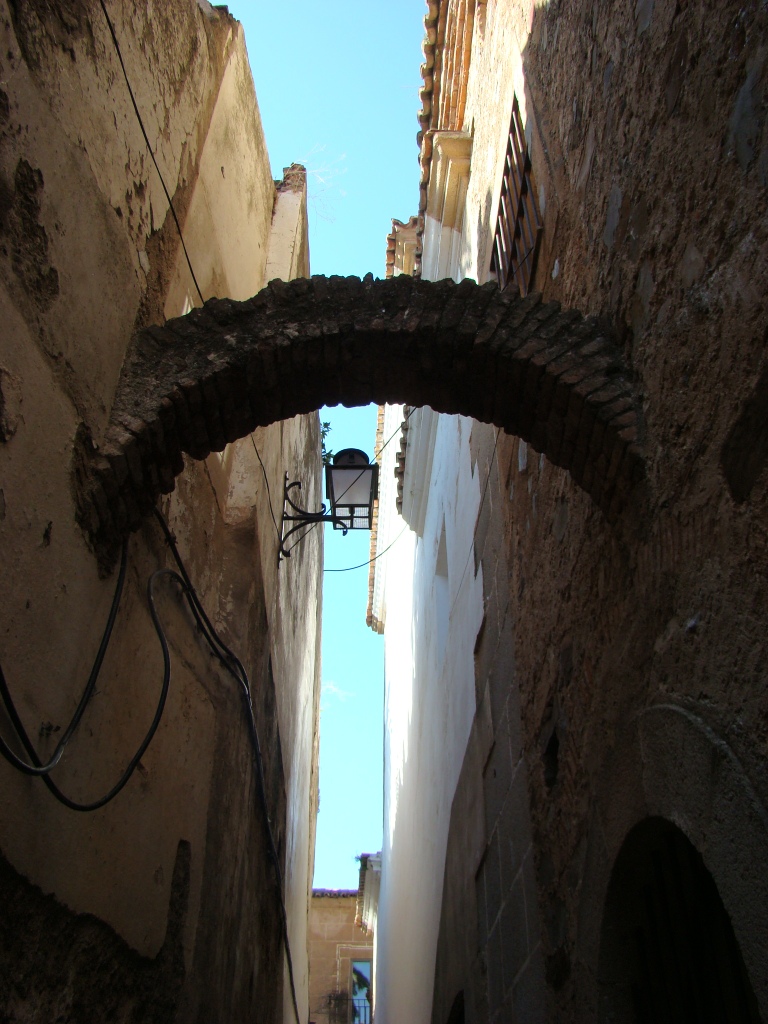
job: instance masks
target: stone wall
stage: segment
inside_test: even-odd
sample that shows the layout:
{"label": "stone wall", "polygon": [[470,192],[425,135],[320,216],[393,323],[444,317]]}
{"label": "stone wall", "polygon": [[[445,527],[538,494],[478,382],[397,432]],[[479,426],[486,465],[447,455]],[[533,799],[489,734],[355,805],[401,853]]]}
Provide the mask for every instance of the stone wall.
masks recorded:
{"label": "stone wall", "polygon": [[[606,980],[601,950],[604,908],[613,866],[631,829],[646,819],[664,819],[688,839],[715,885],[738,944],[759,1014],[768,1014],[766,861],[765,680],[766,505],[764,375],[766,253],[763,77],[767,19],[759,6],[656,3],[631,5],[489,3],[484,33],[476,37],[465,118],[475,131],[464,245],[480,281],[487,274],[513,88],[523,106],[544,229],[535,286],[554,298],[611,319],[642,399],[649,474],[648,505],[630,507],[610,527],[568,476],[520,440],[500,436],[495,452],[486,428],[476,428],[472,443],[489,476],[488,499],[476,524],[477,560],[482,567],[486,615],[475,658],[478,708],[452,810],[432,1021],[445,1023],[460,991],[467,1021],[612,1019],[621,1010]],[[482,792],[484,821],[476,823],[476,805]]]}
{"label": "stone wall", "polygon": [[[101,5],[91,0],[6,5],[1,9],[0,302],[5,327],[0,340],[0,659],[19,712],[43,758],[50,755],[80,696],[106,621],[116,576],[105,578],[76,520],[73,451],[101,445],[129,340],[136,328],[180,314],[200,301],[159,178],[142,136]],[[171,691],[157,735],[124,790],[103,809],[81,815],[57,804],[41,782],[0,765],[0,837],[5,915],[0,972],[0,1014],[15,1020],[227,1020],[259,1012],[261,1019],[288,1019],[292,1011],[283,969],[280,917],[242,700],[233,681],[210,655],[172,583],[163,577],[156,584],[158,610],[171,650]],[[284,470],[302,478],[310,505],[319,495],[319,430],[315,415],[276,424],[199,463],[187,459],[174,491],[162,505],[210,618],[249,670],[267,783],[267,799],[281,863],[300,1007],[306,1007],[308,977],[306,928],[316,807],[320,532],[307,540],[301,557],[277,567],[277,542],[259,451],[277,515]],[[305,202],[294,171],[288,191],[298,198],[272,237],[276,198],[240,26],[222,8],[178,0],[170,3],[108,5],[139,111],[173,202],[202,295],[247,298],[265,285],[268,262],[286,277],[308,273]],[[148,517],[129,543],[125,593],[93,702],[52,778],[74,800],[96,800],[116,782],[152,720],[162,680],[162,655],[146,604],[147,578],[172,562],[156,522]]]}
{"label": "stone wall", "polygon": [[[556,471],[545,465],[533,484],[538,516],[527,531],[533,500],[519,487],[509,533],[511,564],[527,584],[516,651],[538,862],[538,878],[553,1005],[562,1014],[592,1005],[599,921],[608,873],[627,831],[645,815],[660,814],[682,829],[702,856],[731,919],[763,1017],[768,1009],[768,978],[760,949],[768,927],[768,894],[765,889],[765,773],[764,746],[766,477],[761,475],[762,425],[753,423],[736,458],[752,464],[744,490],[732,487],[728,441],[754,401],[764,363],[765,195],[761,101],[762,57],[768,23],[761,9],[702,3],[681,8],[661,1],[627,10],[580,8],[536,11],[523,60],[542,149],[546,145],[554,172],[548,182],[558,219],[548,260],[538,276],[547,293],[575,297],[612,315],[644,399],[652,503],[647,516],[605,532]],[[547,785],[542,759],[554,729],[559,745],[552,785]],[[542,607],[550,608],[546,629],[536,614]],[[548,581],[534,569],[548,564]]]}

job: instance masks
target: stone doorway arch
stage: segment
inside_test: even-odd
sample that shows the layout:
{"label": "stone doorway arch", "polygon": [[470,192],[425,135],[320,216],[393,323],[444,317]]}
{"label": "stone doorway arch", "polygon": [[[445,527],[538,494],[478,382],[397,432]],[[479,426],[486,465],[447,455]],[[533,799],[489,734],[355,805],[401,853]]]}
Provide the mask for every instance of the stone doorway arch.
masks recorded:
{"label": "stone doorway arch", "polygon": [[565,468],[611,521],[618,515],[644,471],[640,447],[638,405],[627,368],[604,323],[530,294],[523,300],[513,288],[500,292],[494,284],[427,282],[404,276],[376,281],[369,275],[366,279],[334,277],[275,281],[246,303],[215,299],[164,326],[141,329],[134,337],[127,354],[104,441],[95,454],[81,444],[75,460],[79,521],[102,554],[138,525],[162,493],[169,493],[183,467],[182,452],[199,460],[259,427],[328,405],[397,402],[471,416],[523,438],[555,464]]}
{"label": "stone doorway arch", "polygon": [[601,939],[599,975],[600,1021],[613,1024],[670,1024],[689,1021],[698,1024],[760,1024],[759,1009],[732,926],[713,879],[696,848],[680,829],[662,817],[647,817],[629,832],[616,859],[607,893]]}

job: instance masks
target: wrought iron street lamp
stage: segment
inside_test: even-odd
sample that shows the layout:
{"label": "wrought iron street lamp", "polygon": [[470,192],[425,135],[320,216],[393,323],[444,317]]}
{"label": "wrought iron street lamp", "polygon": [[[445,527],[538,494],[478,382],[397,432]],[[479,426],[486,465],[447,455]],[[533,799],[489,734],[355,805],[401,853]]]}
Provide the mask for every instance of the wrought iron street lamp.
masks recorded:
{"label": "wrought iron street lamp", "polygon": [[[289,537],[307,525],[330,522],[345,535],[349,530],[372,529],[373,507],[378,491],[378,466],[376,462],[370,463],[366,454],[360,450],[350,448],[338,452],[326,467],[326,496],[330,503],[330,512],[323,503],[319,511],[309,512],[296,505],[289,494],[292,489],[301,487],[299,480],[288,484],[286,477],[279,558],[288,557],[293,546],[285,547]],[[295,524],[286,530],[286,523]]]}

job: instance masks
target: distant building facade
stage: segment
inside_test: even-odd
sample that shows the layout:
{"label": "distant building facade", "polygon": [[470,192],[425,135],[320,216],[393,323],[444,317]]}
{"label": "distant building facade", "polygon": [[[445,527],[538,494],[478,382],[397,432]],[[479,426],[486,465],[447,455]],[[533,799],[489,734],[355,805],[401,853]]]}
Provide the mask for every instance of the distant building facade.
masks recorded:
{"label": "distant building facade", "polygon": [[360,892],[356,890],[335,890],[313,889],[310,907],[309,931],[310,982],[309,1015],[310,1024],[371,1024],[374,993],[373,984],[373,935],[364,928],[360,919]]}

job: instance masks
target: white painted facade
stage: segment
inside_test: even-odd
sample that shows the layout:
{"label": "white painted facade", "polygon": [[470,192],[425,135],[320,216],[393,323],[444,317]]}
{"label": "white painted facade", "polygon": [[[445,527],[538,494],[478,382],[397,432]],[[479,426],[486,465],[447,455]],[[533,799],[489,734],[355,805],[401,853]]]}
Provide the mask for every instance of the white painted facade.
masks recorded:
{"label": "white painted facade", "polygon": [[[417,409],[409,417],[401,515],[395,511],[397,437],[383,450],[377,553],[394,546],[378,562],[373,595],[373,620],[384,624],[385,650],[384,839],[376,937],[376,1024],[427,1024],[431,1021],[436,951],[440,924],[446,850],[452,803],[477,707],[474,650],[484,618],[482,568],[476,573],[474,535],[493,450],[493,428],[461,416],[437,415],[429,409]],[[466,108],[460,130],[432,131],[432,152],[424,223],[421,275],[424,279],[487,280],[514,91],[524,106],[521,56],[527,37],[533,5],[511,3],[495,6],[493,18],[475,27],[468,73]],[[403,407],[386,408],[383,437],[386,443],[403,419]],[[471,452],[480,450],[490,455],[476,462]]]}
{"label": "white painted facade", "polygon": [[[416,534],[399,514],[390,516],[379,538],[380,550],[395,540],[387,556],[382,608],[385,623],[385,768],[384,839],[376,937],[377,971],[376,1022],[430,1020],[432,998],[432,974],[424,969],[434,963],[442,893],[442,875],[452,799],[475,710],[473,644],[482,621],[482,581],[475,573],[472,537],[480,495],[478,472],[471,467],[468,440],[473,421],[461,416],[438,416],[425,409],[423,441],[431,450],[431,471],[424,509],[423,535]],[[383,453],[381,504],[394,503],[394,444]],[[402,422],[402,407],[386,408],[385,440]],[[412,588],[402,584],[412,578]]]}
{"label": "white painted facade", "polygon": [[[474,531],[483,483],[470,455],[471,418],[437,414],[428,408],[405,410],[402,405],[385,408],[383,440],[393,439],[382,452],[377,551],[382,553],[375,580],[373,616],[385,626],[384,831],[381,884],[377,911],[375,1017],[378,1024],[393,1024],[398,1021],[427,1022],[431,1019],[433,976],[442,897],[444,863],[452,801],[475,712],[474,643],[483,621],[482,576],[475,568]],[[463,277],[461,234],[469,170],[470,139],[461,133],[446,133],[434,144],[440,164],[433,179],[425,231],[423,278]],[[404,412],[408,417],[401,514],[396,511],[396,454]]]}

